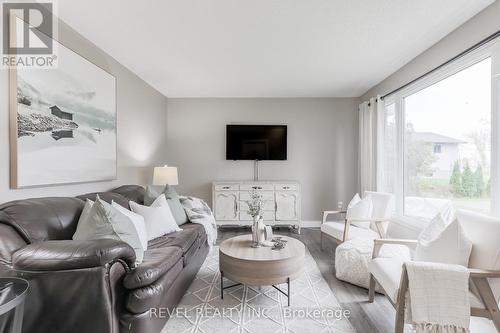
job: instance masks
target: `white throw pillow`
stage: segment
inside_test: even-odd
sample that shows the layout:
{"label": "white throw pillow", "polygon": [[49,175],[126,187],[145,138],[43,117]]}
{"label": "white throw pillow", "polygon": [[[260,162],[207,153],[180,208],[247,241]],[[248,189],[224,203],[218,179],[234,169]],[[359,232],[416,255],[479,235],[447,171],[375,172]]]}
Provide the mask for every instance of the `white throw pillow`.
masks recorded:
{"label": "white throw pillow", "polygon": [[121,213],[127,216],[131,220],[135,227],[140,240],[144,250],[147,250],[148,243],[148,239],[146,227],[144,219],[142,216],[131,211],[113,201],[112,202],[112,206],[118,210]]}
{"label": "white throw pillow", "polygon": [[351,224],[358,227],[368,229],[370,228],[371,222],[370,220],[372,215],[373,209],[373,204],[370,196],[360,199],[358,194],[356,194],[349,204],[346,215],[346,219],[351,220],[361,220],[366,219],[366,222],[360,221],[352,222]]}
{"label": "white throw pillow", "polygon": [[443,206],[441,209],[440,213],[439,213],[443,219],[446,223],[447,224],[451,223],[456,217],[456,214],[452,204],[450,200],[449,202],[444,205]]}
{"label": "white throw pillow", "polygon": [[153,202],[150,207],[138,204],[132,201],[129,203],[132,211],[144,217],[148,238],[150,240],[160,237],[166,234],[182,230],[178,226],[173,216],[165,196],[163,193]]}
{"label": "white throw pillow", "polygon": [[465,235],[459,222],[456,218],[450,223],[446,222],[442,214],[438,214],[422,232],[419,237],[415,255],[415,261],[421,261],[452,264],[461,265],[467,267],[472,248],[472,243]]}
{"label": "white throw pillow", "polygon": [[347,207],[347,211],[348,210],[358,203],[359,201],[360,203],[361,199],[358,193],[356,193],[353,197],[349,203]]}
{"label": "white throw pillow", "polygon": [[83,213],[78,223],[77,230],[73,236],[73,240],[84,240],[111,239],[120,240],[128,244],[134,249],[136,256],[136,264],[140,264],[144,256],[144,249],[140,240],[134,224],[129,217],[123,214],[111,205],[101,200],[98,196],[94,203],[86,202],[91,206],[90,211]]}
{"label": "white throw pillow", "polygon": [[87,232],[86,227],[86,223],[82,221],[87,221],[93,205],[94,203],[95,202],[89,199],[86,199],[86,202],[79,219],[75,233],[72,237],[73,240],[77,240],[83,238]]}

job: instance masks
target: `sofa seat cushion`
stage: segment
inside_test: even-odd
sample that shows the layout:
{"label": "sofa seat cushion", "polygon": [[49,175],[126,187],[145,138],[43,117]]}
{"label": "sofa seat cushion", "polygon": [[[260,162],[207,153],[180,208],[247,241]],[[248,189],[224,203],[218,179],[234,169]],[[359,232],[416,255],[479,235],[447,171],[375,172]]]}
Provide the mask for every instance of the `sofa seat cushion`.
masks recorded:
{"label": "sofa seat cushion", "polygon": [[[326,222],[321,225],[321,232],[325,233],[330,236],[341,241],[343,238],[345,222],[343,221],[333,221],[331,222]],[[371,229],[361,228],[350,224],[348,234],[348,239],[363,238],[371,239],[380,238],[377,232]]]}
{"label": "sofa seat cushion", "polygon": [[197,253],[200,247],[201,243],[200,244],[201,238],[197,238],[196,240],[190,248],[184,253],[183,258],[183,262],[184,266],[187,266],[195,256]]}
{"label": "sofa seat cushion", "polygon": [[204,228],[201,224],[187,223],[181,226],[181,231],[168,234],[152,240],[148,244],[148,249],[167,247],[176,247],[181,248],[184,266],[188,265],[191,260],[197,253],[199,248],[206,242],[207,236]]}
{"label": "sofa seat cushion", "polygon": [[369,265],[369,270],[370,272],[380,284],[387,295],[393,302],[396,302],[402,273],[402,268],[404,261],[400,259],[396,258],[385,258],[376,258],[371,261]]}
{"label": "sofa seat cushion", "polygon": [[175,266],[182,257],[182,250],[178,247],[165,247],[161,248],[156,248],[145,251],[143,262],[134,269],[128,272],[124,279],[124,286],[128,289],[134,289],[148,286],[157,280]]}
{"label": "sofa seat cushion", "polygon": [[184,230],[191,230],[194,232],[200,237],[206,236],[206,232],[204,228],[201,224],[195,223],[186,223],[180,226],[180,228]]}
{"label": "sofa seat cushion", "polygon": [[207,244],[208,238],[205,232],[199,237],[200,242],[199,240],[199,246],[202,247],[206,242]]}
{"label": "sofa seat cushion", "polygon": [[127,310],[136,314],[144,313],[152,308],[156,308],[160,305],[163,298],[183,269],[183,260],[178,260],[167,272],[154,282],[144,287],[130,291],[127,298],[126,305]]}
{"label": "sofa seat cushion", "polygon": [[183,229],[183,230],[175,232],[170,233],[160,237],[154,239],[148,242],[148,249],[151,249],[163,247],[170,247],[172,246],[181,248],[183,255],[188,251],[198,238],[198,232],[193,229]]}

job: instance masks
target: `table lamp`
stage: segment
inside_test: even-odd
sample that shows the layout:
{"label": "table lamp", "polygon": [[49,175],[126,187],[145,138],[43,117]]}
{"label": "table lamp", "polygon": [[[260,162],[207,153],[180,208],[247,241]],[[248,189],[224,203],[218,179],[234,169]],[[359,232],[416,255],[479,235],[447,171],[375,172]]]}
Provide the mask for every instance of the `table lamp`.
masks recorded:
{"label": "table lamp", "polygon": [[178,185],[178,177],[177,168],[175,167],[170,167],[166,165],[162,167],[155,167],[154,170],[153,181],[153,185]]}

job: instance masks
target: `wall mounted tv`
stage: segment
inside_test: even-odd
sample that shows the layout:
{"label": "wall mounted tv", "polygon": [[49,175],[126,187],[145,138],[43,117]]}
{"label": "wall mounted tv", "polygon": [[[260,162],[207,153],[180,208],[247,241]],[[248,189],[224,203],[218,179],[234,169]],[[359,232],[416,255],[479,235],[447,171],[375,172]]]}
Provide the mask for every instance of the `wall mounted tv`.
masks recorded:
{"label": "wall mounted tv", "polygon": [[287,125],[226,125],[226,160],[287,160]]}

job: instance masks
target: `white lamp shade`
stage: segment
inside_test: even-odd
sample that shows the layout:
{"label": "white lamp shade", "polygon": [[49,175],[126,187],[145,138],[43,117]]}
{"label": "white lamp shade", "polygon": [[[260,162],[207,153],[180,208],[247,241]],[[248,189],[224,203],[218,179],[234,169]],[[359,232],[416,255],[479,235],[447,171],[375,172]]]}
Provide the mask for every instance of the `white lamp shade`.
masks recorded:
{"label": "white lamp shade", "polygon": [[154,170],[153,181],[153,185],[178,185],[178,177],[177,168],[175,167],[164,166],[162,167],[155,167]]}

